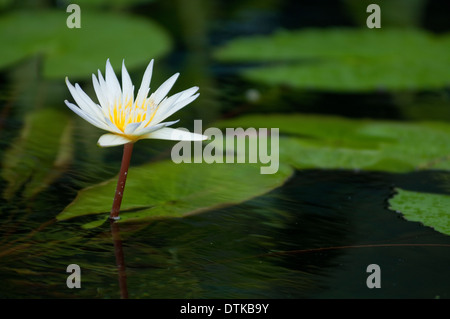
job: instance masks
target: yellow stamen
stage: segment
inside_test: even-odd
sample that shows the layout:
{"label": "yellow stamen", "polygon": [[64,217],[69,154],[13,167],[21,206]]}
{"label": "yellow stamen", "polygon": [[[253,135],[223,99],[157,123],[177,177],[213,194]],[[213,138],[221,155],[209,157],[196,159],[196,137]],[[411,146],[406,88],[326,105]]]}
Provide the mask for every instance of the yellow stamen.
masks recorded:
{"label": "yellow stamen", "polygon": [[146,127],[148,126],[155,115],[158,108],[158,106],[155,108],[153,101],[149,99],[144,100],[141,105],[135,104],[131,98],[126,101],[125,105],[122,104],[121,101],[115,101],[114,106],[110,114],[109,113],[109,118],[114,125],[121,131],[124,132],[125,128],[128,124],[144,122],[147,118],[148,110],[150,110],[150,119],[145,126]]}

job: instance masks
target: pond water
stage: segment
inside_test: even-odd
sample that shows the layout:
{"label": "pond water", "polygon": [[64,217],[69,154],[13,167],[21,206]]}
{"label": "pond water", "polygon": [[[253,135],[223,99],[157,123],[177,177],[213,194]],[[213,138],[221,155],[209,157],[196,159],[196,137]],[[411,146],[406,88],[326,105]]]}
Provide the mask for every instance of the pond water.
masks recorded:
{"label": "pond water", "polygon": [[[58,210],[56,206],[42,205],[31,214],[28,209],[3,205],[2,211],[10,213],[2,221],[3,235],[1,265],[2,297],[9,298],[118,298],[125,293],[132,298],[447,298],[449,282],[448,274],[450,238],[418,223],[407,222],[398,214],[386,208],[386,200],[392,193],[392,182],[407,188],[418,184],[422,190],[435,191],[438,175],[446,173],[405,174],[401,175],[344,171],[311,170],[296,173],[283,187],[242,204],[184,218],[162,220],[146,223],[116,225],[112,228],[108,221],[96,230],[83,230],[74,221],[54,222],[50,219]],[[71,263],[78,264],[82,270],[82,289],[67,289],[65,268]],[[367,289],[366,281],[369,274],[366,270],[369,264],[378,264],[382,272],[382,289]],[[124,272],[124,284],[120,289],[119,278]],[[122,272],[117,269],[122,263],[126,267]]]}
{"label": "pond water", "polygon": [[[44,81],[36,74],[42,59],[31,58],[2,71],[0,81],[1,88],[0,157],[3,163],[0,181],[0,192],[4,197],[0,203],[0,298],[355,298],[450,298],[450,237],[420,223],[405,220],[401,214],[389,209],[388,201],[398,188],[427,193],[449,194],[448,181],[450,174],[447,170],[431,170],[395,173],[337,169],[297,169],[282,186],[238,204],[213,208],[201,213],[178,218],[168,218],[113,224],[106,220],[100,227],[86,229],[81,226],[93,220],[91,215],[59,222],[54,218],[75,199],[78,191],[114,177],[120,168],[121,148],[100,149],[95,147],[100,131],[87,126],[68,111],[62,101],[69,97],[63,81]],[[223,64],[206,60],[201,43],[188,44],[191,35],[188,29],[185,35],[177,34],[175,49],[163,59],[163,73],[156,82],[181,69],[180,88],[199,84],[203,91],[199,104],[183,111],[182,126],[189,127],[192,118],[202,118],[211,123],[218,119],[253,113],[306,113],[338,115],[357,119],[366,118],[404,121],[421,119],[450,121],[448,90],[416,91],[393,95],[383,90],[376,92],[322,92],[254,83],[239,76],[239,70],[253,64]],[[208,22],[214,27],[210,41],[214,45],[237,35],[268,33],[279,27],[296,29],[304,26],[296,20],[300,11],[306,25],[329,26],[325,17],[334,17],[333,25],[352,25],[345,13],[333,16],[332,4],[324,10],[308,1],[298,8],[295,0],[276,5],[269,1],[261,8],[253,8],[252,3],[226,5],[219,1],[215,5],[216,23]],[[70,129],[71,159],[40,174],[47,163],[40,163],[35,155],[55,152],[54,142],[45,136],[25,137],[30,103],[38,109],[63,109],[74,120]],[[167,157],[172,144],[160,141],[140,141],[135,148],[131,165],[136,166]],[[68,289],[66,269],[72,263],[81,267],[81,289]],[[16,177],[7,179],[11,149],[16,149],[18,156],[25,159]],[[369,289],[367,266],[377,264],[381,270],[381,289]],[[171,26],[163,20],[171,11],[157,1],[154,8],[163,15],[155,19],[170,30]],[[441,30],[447,28],[428,18],[428,28]],[[439,13],[439,5],[433,4],[426,17]],[[59,141],[66,131],[55,129]],[[253,92],[260,99],[255,103],[250,99]],[[60,145],[68,147],[69,142],[62,137]],[[305,13],[306,8],[316,16],[315,20]],[[131,76],[138,79],[142,74],[137,70]],[[426,103],[428,109],[419,108]]]}

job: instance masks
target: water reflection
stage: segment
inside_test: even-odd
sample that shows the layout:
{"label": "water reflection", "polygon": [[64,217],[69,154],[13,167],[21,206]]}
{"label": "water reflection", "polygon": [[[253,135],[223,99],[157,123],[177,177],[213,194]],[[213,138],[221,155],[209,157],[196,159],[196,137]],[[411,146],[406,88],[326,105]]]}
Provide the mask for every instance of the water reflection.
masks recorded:
{"label": "water reflection", "polygon": [[112,220],[110,220],[111,235],[113,240],[114,248],[116,263],[118,271],[118,275],[120,291],[120,295],[121,299],[128,299],[128,295],[127,280],[125,263],[122,242],[120,235],[120,229],[118,223]]}

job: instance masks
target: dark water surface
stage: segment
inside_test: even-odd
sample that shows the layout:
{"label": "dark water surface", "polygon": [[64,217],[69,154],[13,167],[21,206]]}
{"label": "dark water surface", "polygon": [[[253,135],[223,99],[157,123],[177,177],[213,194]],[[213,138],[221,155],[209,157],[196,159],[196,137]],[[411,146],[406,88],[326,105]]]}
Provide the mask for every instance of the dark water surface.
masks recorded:
{"label": "dark water surface", "polygon": [[[450,238],[418,223],[405,221],[398,213],[388,210],[386,199],[393,194],[393,184],[407,189],[411,185],[421,185],[420,190],[439,191],[439,175],[447,173],[393,174],[341,171],[312,170],[299,172],[284,186],[266,195],[238,205],[184,218],[155,221],[150,223],[120,224],[114,230],[107,221],[98,230],[83,230],[73,221],[44,224],[27,220],[10,223],[2,219],[2,255],[0,259],[1,296],[5,298],[120,298],[119,274],[130,298],[448,298],[450,281],[448,274]],[[71,263],[78,264],[82,270],[82,289],[68,289],[66,285],[66,268]],[[367,268],[372,263],[381,267],[381,289],[369,289],[366,284]],[[119,233],[122,249],[114,245],[112,230]],[[116,257],[123,258],[125,271],[118,271]],[[30,235],[30,230],[42,227],[40,231]],[[43,209],[39,214],[48,215]]]}

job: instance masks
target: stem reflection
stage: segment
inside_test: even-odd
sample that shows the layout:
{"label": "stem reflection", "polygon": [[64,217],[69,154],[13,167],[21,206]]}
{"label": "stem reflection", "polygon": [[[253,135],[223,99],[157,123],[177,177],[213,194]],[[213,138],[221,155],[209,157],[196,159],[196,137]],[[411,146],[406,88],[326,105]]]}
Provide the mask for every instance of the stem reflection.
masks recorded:
{"label": "stem reflection", "polygon": [[121,299],[128,299],[127,279],[126,274],[126,270],[122,245],[122,242],[120,236],[120,231],[119,226],[114,220],[110,220],[111,231],[114,247],[116,262],[118,270],[120,293]]}

